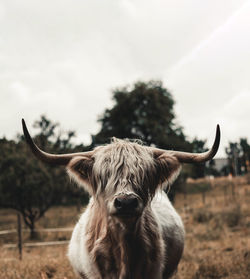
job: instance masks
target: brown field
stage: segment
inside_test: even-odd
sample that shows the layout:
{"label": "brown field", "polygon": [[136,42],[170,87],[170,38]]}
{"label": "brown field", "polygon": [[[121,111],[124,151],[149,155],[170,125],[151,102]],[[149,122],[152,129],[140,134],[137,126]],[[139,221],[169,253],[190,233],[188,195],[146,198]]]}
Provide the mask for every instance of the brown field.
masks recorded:
{"label": "brown field", "polygon": [[[184,254],[177,273],[173,278],[176,279],[217,279],[221,278],[240,279],[245,279],[250,278],[250,181],[249,177],[243,177],[232,180],[233,182],[228,181],[227,178],[220,178],[213,181],[212,186],[212,190],[203,195],[201,193],[184,195],[179,193],[176,198],[175,206],[182,217],[186,228],[186,241]],[[22,262],[18,258],[18,254],[17,249],[7,249],[2,246],[7,243],[15,243],[17,238],[15,233],[7,235],[0,235],[0,278],[13,279],[46,279],[50,278],[57,279],[73,279],[75,276],[70,266],[66,256],[68,245],[41,247],[32,248],[30,247],[24,247]],[[46,216],[37,223],[37,228],[62,227],[73,227],[79,215],[75,207],[56,207],[47,212]],[[14,212],[10,210],[0,210],[0,230],[12,229],[16,227],[16,216]],[[69,240],[71,232],[43,232],[38,235],[37,241]],[[31,242],[28,238],[28,233],[23,233],[24,242]],[[205,181],[191,182],[193,187],[195,183],[201,183]]]}

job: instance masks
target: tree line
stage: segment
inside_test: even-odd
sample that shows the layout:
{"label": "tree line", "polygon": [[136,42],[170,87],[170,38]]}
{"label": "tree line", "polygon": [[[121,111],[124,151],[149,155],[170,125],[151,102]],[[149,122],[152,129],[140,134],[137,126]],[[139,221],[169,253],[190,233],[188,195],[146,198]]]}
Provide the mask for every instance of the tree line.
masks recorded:
{"label": "tree line", "polygon": [[250,146],[248,143],[247,138],[240,138],[238,142],[229,142],[228,146],[225,150],[227,155],[228,161],[228,167],[223,169],[222,172],[226,175],[230,173],[235,176],[240,175],[246,174],[250,169],[249,170],[250,166],[249,164],[250,160]]}
{"label": "tree line", "polygon": [[[120,88],[113,90],[113,98],[114,104],[111,109],[106,109],[98,120],[101,125],[101,130],[96,134],[92,136],[92,143],[88,146],[82,144],[78,145],[74,144],[75,131],[61,132],[60,123],[55,123],[44,115],[34,122],[35,133],[34,140],[41,149],[51,153],[67,153],[87,151],[99,145],[108,143],[111,137],[139,139],[147,145],[152,145],[159,148],[180,150],[190,152],[203,152],[207,150],[206,140],[195,138],[190,141],[184,133],[183,128],[177,123],[174,111],[174,100],[172,94],[164,87],[160,81],[150,81],[148,82],[138,82],[131,86]],[[22,214],[23,220],[31,232],[31,238],[35,237],[35,222],[41,218],[52,205],[86,204],[88,200],[88,196],[82,189],[71,184],[65,173],[64,168],[45,165],[36,159],[28,148],[22,135],[18,135],[13,141],[5,138],[0,138],[0,208],[13,208]],[[230,162],[228,171],[235,170],[234,175],[247,171],[247,164],[250,158],[250,147],[246,139],[240,139],[240,143],[230,143],[226,151]],[[173,199],[175,191],[179,189],[187,177],[199,178],[208,175],[219,175],[211,161],[208,165],[200,164],[184,167],[184,170],[168,195]],[[235,162],[237,156],[237,165]]]}

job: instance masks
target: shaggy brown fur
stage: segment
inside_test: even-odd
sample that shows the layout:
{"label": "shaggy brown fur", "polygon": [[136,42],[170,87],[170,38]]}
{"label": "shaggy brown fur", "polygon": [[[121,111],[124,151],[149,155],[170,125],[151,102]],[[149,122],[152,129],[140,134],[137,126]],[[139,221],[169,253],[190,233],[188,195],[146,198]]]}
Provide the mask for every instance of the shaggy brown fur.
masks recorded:
{"label": "shaggy brown fur", "polygon": [[164,258],[164,244],[159,232],[159,229],[149,209],[145,209],[143,214],[140,219],[135,222],[131,219],[125,228],[121,223],[109,218],[105,213],[104,215],[105,210],[101,209],[97,203],[92,208],[92,218],[90,218],[87,228],[87,248],[94,262],[96,263],[101,274],[101,278],[120,279],[125,279],[134,278],[141,279],[154,278],[154,274],[159,272],[156,268],[156,263],[158,268],[159,261]]}
{"label": "shaggy brown fur", "polygon": [[[171,181],[173,176],[179,172],[180,165],[176,158],[162,154],[154,154],[152,150],[135,142],[123,140],[114,139],[110,145],[105,146],[95,149],[92,158],[84,158],[78,157],[72,160],[68,167],[78,180],[92,193],[93,199],[91,204],[90,213],[86,229],[86,242],[87,248],[92,260],[96,265],[100,273],[100,278],[118,279],[127,279],[134,278],[139,279],[156,278],[157,274],[161,274],[164,270],[158,270],[165,266],[167,257],[166,250],[166,242],[163,241],[161,232],[156,221],[153,216],[150,204],[157,188],[167,182]],[[112,205],[115,197],[127,192],[132,193],[138,197],[142,204],[143,209],[139,216],[131,216],[125,219],[111,215],[109,205]]]}

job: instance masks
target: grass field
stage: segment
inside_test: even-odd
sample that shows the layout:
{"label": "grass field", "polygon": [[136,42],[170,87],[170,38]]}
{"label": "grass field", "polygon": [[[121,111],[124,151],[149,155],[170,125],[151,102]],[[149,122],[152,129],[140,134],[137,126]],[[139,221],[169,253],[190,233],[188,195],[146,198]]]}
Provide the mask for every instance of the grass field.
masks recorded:
{"label": "grass field", "polygon": [[[178,194],[176,198],[175,207],[182,217],[185,225],[186,233],[186,241],[184,254],[177,273],[173,278],[176,279],[217,279],[221,278],[240,279],[246,279],[250,277],[250,179],[246,177],[242,177],[230,181],[225,178],[219,178],[213,181],[212,185],[212,189],[204,194],[199,193],[191,194]],[[3,244],[16,242],[16,234],[0,235],[0,278],[13,279],[46,279],[50,278],[57,279],[71,279],[76,278],[70,266],[66,256],[68,245],[30,248],[25,246],[23,253],[23,261],[18,260],[18,253],[16,249],[11,249],[3,248]],[[79,215],[75,207],[56,207],[48,211],[45,217],[41,219],[37,225],[38,228],[61,227],[73,227]],[[16,227],[16,216],[14,212],[10,210],[0,210],[0,230],[10,229]],[[66,240],[70,238],[70,232],[55,232],[51,233],[41,233],[36,241]],[[191,181],[192,187],[205,181]],[[24,242],[28,242],[28,233],[23,233]]]}

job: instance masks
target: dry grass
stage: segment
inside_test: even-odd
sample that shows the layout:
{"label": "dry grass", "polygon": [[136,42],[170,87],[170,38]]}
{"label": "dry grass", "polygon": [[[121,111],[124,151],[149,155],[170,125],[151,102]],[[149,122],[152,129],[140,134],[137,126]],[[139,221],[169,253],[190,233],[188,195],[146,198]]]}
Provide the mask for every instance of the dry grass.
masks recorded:
{"label": "dry grass", "polygon": [[12,250],[0,249],[1,256],[0,263],[0,278],[13,279],[34,279],[38,278],[43,279],[51,278],[64,279],[75,278],[74,274],[69,264],[68,260],[66,256],[67,248],[66,246],[62,246],[58,247],[42,247],[38,248],[24,249],[23,259],[22,261],[18,260],[17,251]]}
{"label": "dry grass", "polygon": [[217,279],[221,278],[240,279],[245,279],[250,278],[250,186],[247,182],[246,178],[237,178],[232,183],[224,178],[219,178],[213,182],[212,191],[206,193],[206,204],[203,203],[203,198],[201,194],[188,195],[185,199],[178,196],[176,202],[176,207],[182,216],[185,224],[186,232],[186,241],[184,254],[177,273],[173,279]]}
{"label": "dry grass", "polygon": [[[205,198],[200,194],[194,194],[185,196],[181,194],[177,195],[175,207],[182,217],[185,224],[186,232],[186,241],[184,254],[174,279],[217,279],[221,278],[240,279],[244,279],[249,278],[250,270],[250,187],[248,178],[238,178],[231,183],[226,178],[220,178],[213,181],[212,191],[207,192]],[[66,256],[67,246],[55,246],[51,247],[24,248],[23,260],[19,262],[16,250],[0,248],[0,278],[13,279],[46,279],[50,278],[57,279],[73,279],[75,276],[70,266]],[[63,208],[58,207],[50,210],[43,219],[39,222],[38,227],[72,227],[77,219],[78,213],[74,207]],[[16,216],[12,211],[0,211],[0,230],[5,229],[14,228],[16,223]],[[47,240],[69,239],[71,233],[44,233],[40,235],[40,239]],[[15,241],[15,235],[0,236],[0,244]]]}

